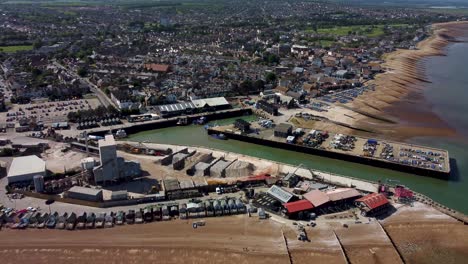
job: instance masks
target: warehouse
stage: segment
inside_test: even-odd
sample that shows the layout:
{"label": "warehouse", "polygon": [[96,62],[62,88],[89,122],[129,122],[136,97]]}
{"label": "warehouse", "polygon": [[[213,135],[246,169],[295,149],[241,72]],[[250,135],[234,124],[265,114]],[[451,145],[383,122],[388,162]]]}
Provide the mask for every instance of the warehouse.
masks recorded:
{"label": "warehouse", "polygon": [[306,200],[300,200],[298,201],[286,203],[283,205],[285,208],[285,213],[289,219],[306,219],[309,211],[313,209],[314,207],[310,201]]}
{"label": "warehouse", "polygon": [[274,185],[267,191],[267,194],[271,196],[282,203],[285,204],[293,200],[294,200],[295,196],[291,193],[278,186]]}
{"label": "warehouse", "polygon": [[74,199],[90,201],[95,202],[99,202],[103,200],[103,195],[102,190],[98,189],[87,188],[78,186],[75,186],[71,188],[66,192],[66,197]]}
{"label": "warehouse", "polygon": [[382,214],[385,214],[391,207],[391,206],[388,200],[383,194],[379,193],[372,193],[356,200],[355,202],[357,207],[361,209],[361,214],[364,216],[374,216]]}
{"label": "warehouse", "polygon": [[189,114],[193,113],[196,108],[196,106],[191,102],[185,102],[181,103],[171,104],[166,105],[162,105],[158,107],[158,111],[159,113],[162,117],[166,117],[177,116],[183,114]]}
{"label": "warehouse", "polygon": [[32,182],[34,176],[39,175],[45,177],[46,175],[46,165],[45,161],[34,155],[19,157],[14,158],[9,169],[7,177],[8,181],[8,184],[22,184],[20,183],[28,184]]}
{"label": "warehouse", "polygon": [[192,102],[199,111],[200,112],[205,111],[209,111],[222,110],[231,108],[231,106],[227,100],[223,97],[216,97],[212,98],[196,99],[192,100]]}
{"label": "warehouse", "polygon": [[303,197],[314,205],[314,207],[319,207],[323,205],[328,203],[330,200],[330,199],[324,192],[317,190],[313,190],[303,195]]}

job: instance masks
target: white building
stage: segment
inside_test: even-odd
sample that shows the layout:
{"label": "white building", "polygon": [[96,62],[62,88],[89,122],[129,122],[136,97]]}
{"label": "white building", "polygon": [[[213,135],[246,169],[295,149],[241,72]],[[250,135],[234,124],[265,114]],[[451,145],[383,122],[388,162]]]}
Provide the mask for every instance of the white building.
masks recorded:
{"label": "white building", "polygon": [[45,177],[46,175],[46,165],[45,161],[34,155],[19,157],[14,158],[9,169],[7,177],[8,181],[8,184],[24,182],[24,183],[33,181],[34,176],[39,175]]}

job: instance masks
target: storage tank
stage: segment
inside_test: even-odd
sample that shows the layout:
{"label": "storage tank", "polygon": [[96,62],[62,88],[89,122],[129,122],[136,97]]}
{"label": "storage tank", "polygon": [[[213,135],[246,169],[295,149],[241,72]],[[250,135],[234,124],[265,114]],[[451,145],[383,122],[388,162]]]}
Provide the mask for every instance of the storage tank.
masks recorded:
{"label": "storage tank", "polygon": [[35,188],[35,192],[40,193],[44,192],[44,177],[40,175],[37,175],[33,177],[34,187]]}

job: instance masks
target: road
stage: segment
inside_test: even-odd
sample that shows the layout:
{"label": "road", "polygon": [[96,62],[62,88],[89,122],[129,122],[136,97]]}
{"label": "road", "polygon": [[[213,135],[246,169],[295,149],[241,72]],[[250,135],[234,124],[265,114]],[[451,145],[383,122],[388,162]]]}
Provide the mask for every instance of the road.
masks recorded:
{"label": "road", "polygon": [[89,85],[91,91],[96,95],[103,106],[107,107],[110,105],[116,108],[117,109],[119,109],[117,105],[100,89],[87,78],[83,78],[73,71],[56,61],[54,61],[53,64],[67,72],[69,75]]}

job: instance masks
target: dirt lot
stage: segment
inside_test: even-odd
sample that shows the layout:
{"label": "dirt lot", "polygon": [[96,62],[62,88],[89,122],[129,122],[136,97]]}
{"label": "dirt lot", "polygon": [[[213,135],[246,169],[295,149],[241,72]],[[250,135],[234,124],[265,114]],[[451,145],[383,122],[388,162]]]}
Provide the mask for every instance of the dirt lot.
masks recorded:
{"label": "dirt lot", "polygon": [[397,247],[402,256],[407,263],[442,263],[446,264],[453,263],[465,263],[468,258],[468,228],[461,223],[427,206],[417,203],[412,207],[407,207],[401,208],[393,215],[383,221],[383,225],[389,235]]}
{"label": "dirt lot", "polygon": [[124,226],[111,229],[76,231],[71,232],[55,230],[23,230],[20,237],[18,231],[10,230],[1,230],[0,235],[0,257],[4,263],[141,263],[290,263],[281,233],[281,226],[271,221],[261,222],[256,218],[250,218],[243,216],[206,219],[206,226],[194,230],[191,226],[191,221],[181,221],[162,222],[131,226]]}

